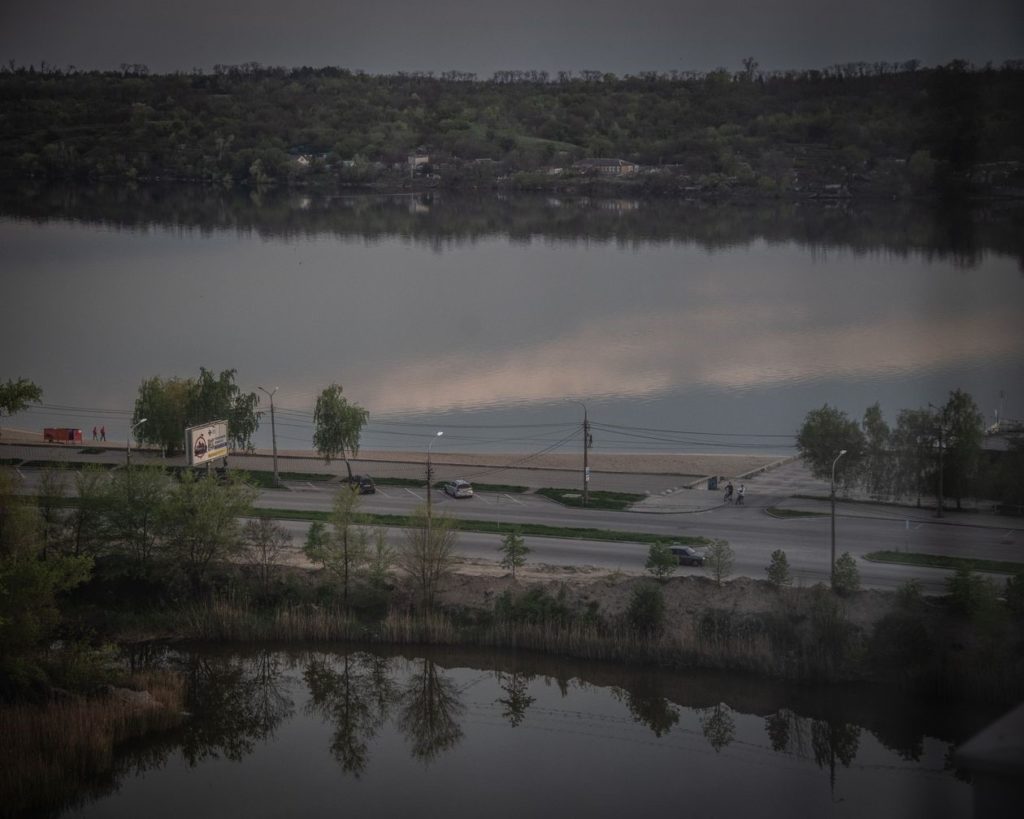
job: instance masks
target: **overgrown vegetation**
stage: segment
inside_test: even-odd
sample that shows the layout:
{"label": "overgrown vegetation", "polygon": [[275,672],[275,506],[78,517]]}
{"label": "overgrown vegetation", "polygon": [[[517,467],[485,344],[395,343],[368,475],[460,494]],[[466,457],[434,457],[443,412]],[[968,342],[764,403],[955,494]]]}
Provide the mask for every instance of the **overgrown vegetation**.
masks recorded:
{"label": "overgrown vegetation", "polygon": [[994,572],[1014,575],[1024,571],[1024,563],[1012,561],[999,561],[987,559],[884,550],[867,553],[863,558],[872,561],[958,570],[963,569],[978,572]]}
{"label": "overgrown vegetation", "polygon": [[[588,492],[587,508],[607,510],[624,510],[634,503],[641,501],[647,496],[640,494],[598,490]],[[545,487],[537,490],[535,494],[543,495],[564,505],[574,507],[583,507],[583,493],[572,490]]]}

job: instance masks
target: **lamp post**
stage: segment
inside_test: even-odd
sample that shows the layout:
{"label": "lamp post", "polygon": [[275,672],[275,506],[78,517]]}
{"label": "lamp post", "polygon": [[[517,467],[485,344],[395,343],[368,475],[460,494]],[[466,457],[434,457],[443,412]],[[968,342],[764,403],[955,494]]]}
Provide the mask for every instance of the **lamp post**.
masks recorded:
{"label": "lamp post", "polygon": [[431,449],[436,440],[443,435],[443,431],[438,431],[428,444],[426,462],[427,496],[427,519],[429,528],[431,517],[432,468],[431,463]]}
{"label": "lamp post", "polygon": [[832,465],[831,476],[831,490],[830,494],[831,502],[831,562],[830,585],[834,585],[835,553],[835,496],[836,492],[835,479],[836,466],[841,457],[847,454],[847,450],[843,449],[838,454],[834,460]]}
{"label": "lamp post", "polygon": [[147,418],[144,418],[139,421],[130,427],[127,438],[126,445],[126,468],[130,468],[131,462],[131,438],[136,428],[147,421]]}
{"label": "lamp post", "polygon": [[273,462],[273,479],[275,487],[279,486],[278,463],[277,458],[276,435],[274,408],[273,397],[279,388],[275,386],[271,392],[260,386],[258,388],[270,397],[272,432]]}
{"label": "lamp post", "polygon": [[587,506],[589,498],[589,482],[590,476],[588,462],[588,451],[590,444],[589,422],[586,404],[582,401],[574,399],[569,400],[582,406],[584,411],[583,428],[583,498],[582,502],[583,506]]}

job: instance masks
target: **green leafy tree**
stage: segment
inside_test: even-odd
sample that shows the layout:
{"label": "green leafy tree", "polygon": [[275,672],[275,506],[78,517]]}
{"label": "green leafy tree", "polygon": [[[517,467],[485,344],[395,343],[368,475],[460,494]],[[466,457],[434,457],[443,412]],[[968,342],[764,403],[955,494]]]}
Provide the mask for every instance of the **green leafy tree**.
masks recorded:
{"label": "green leafy tree", "polygon": [[42,389],[28,379],[18,377],[17,381],[9,379],[6,383],[0,384],[0,437],[2,437],[2,421],[4,415],[11,416],[26,409],[32,403],[39,403],[42,399]]}
{"label": "green leafy tree", "polygon": [[957,509],[961,509],[962,499],[971,495],[976,480],[979,466],[983,436],[983,417],[972,397],[967,393],[959,389],[950,393],[949,399],[939,412],[938,420],[942,430],[943,462],[942,466],[944,494],[955,499]]}
{"label": "green leafy tree", "polygon": [[453,518],[443,514],[435,514],[429,519],[424,508],[417,508],[410,517],[409,525],[405,531],[405,541],[398,555],[398,566],[405,571],[418,595],[421,605],[428,610],[432,608],[440,584],[452,571],[455,561],[455,549],[457,542],[457,525]]}
{"label": "green leafy tree", "polygon": [[187,417],[189,426],[216,420],[226,420],[228,424],[228,435],[229,443],[233,449],[252,450],[251,440],[258,427],[262,413],[257,410],[259,400],[256,392],[244,393],[235,383],[236,369],[223,370],[216,378],[211,370],[201,367],[199,378],[191,382],[188,397]]}
{"label": "green leafy tree", "polygon": [[[137,439],[141,442],[161,447],[168,454],[182,451],[184,443],[184,432],[188,425],[187,409],[190,391],[189,382],[179,378],[163,379],[157,375],[142,382],[136,399],[132,421]],[[144,418],[146,423],[139,424]]]}
{"label": "green leafy tree", "polygon": [[797,447],[801,456],[809,466],[814,477],[821,479],[831,479],[833,464],[841,451],[846,450],[841,469],[837,469],[836,476],[837,484],[847,486],[853,483],[858,475],[865,446],[864,435],[857,423],[848,418],[846,413],[826,404],[822,408],[810,411],[806,416],[797,436]]}
{"label": "green leafy tree", "polygon": [[721,587],[722,581],[732,573],[734,562],[734,551],[725,539],[714,539],[705,551],[705,568],[711,575],[717,585]]}
{"label": "green leafy tree", "polygon": [[860,589],[860,577],[855,558],[849,552],[845,552],[836,559],[832,580],[832,588],[837,594],[844,595],[852,594]]}
{"label": "green leafy tree", "polygon": [[62,465],[49,464],[40,472],[40,481],[36,499],[41,521],[41,539],[42,556],[45,560],[52,550],[61,551],[64,543],[69,515],[64,503],[67,492],[68,470]]}
{"label": "green leafy tree", "polygon": [[330,520],[331,530],[327,536],[311,547],[307,537],[306,556],[313,562],[318,564],[336,579],[341,584],[344,608],[348,608],[351,587],[355,576],[366,564],[368,557],[369,535],[359,510],[359,494],[345,485],[336,494]]}
{"label": "green leafy tree", "polygon": [[902,410],[898,417],[896,430],[893,434],[893,444],[896,458],[893,479],[893,493],[898,496],[916,496],[917,506],[921,506],[921,496],[930,493],[936,471],[934,454],[937,443],[937,432],[932,414],[927,410]]}
{"label": "green leafy tree", "polygon": [[243,545],[239,518],[251,514],[256,491],[246,484],[232,480],[222,482],[210,475],[198,476],[194,470],[185,470],[168,494],[160,514],[160,529],[169,556],[185,573],[196,596],[201,593],[207,571],[212,563],[231,559],[239,555]]}
{"label": "green leafy tree", "polygon": [[358,455],[361,432],[369,417],[369,412],[358,405],[349,403],[342,393],[342,385],[333,384],[323,390],[317,399],[314,411],[314,446],[326,463],[340,455],[345,461],[349,477],[352,473],[348,458],[349,453],[354,457]]}
{"label": "green leafy tree", "polygon": [[525,564],[526,558],[530,551],[518,530],[514,530],[506,535],[502,541],[502,545],[497,549],[504,554],[499,564],[504,568],[510,570],[515,581],[517,569]]}
{"label": "green leafy tree", "polygon": [[786,553],[782,549],[777,549],[772,552],[767,570],[768,581],[777,588],[785,587],[792,583],[792,577],[790,567]]}
{"label": "green leafy tree", "polygon": [[648,572],[658,580],[665,580],[675,572],[679,564],[677,557],[671,552],[671,547],[664,543],[657,542],[650,545],[645,566]]}
{"label": "green leafy tree", "polygon": [[14,694],[26,680],[42,678],[43,672],[38,662],[40,653],[45,649],[60,620],[58,595],[88,580],[93,561],[89,556],[75,557],[52,555],[41,561],[41,523],[34,499],[19,493],[19,481],[15,472],[0,468],[0,697]]}
{"label": "green leafy tree", "polygon": [[77,502],[68,519],[70,531],[70,547],[73,555],[97,554],[105,544],[105,526],[107,491],[106,481],[107,477],[106,471],[99,466],[89,464],[74,474],[74,483]]}
{"label": "green leafy tree", "polygon": [[104,507],[105,534],[111,548],[122,551],[130,560],[137,572],[144,573],[152,567],[158,544],[160,513],[171,486],[169,476],[158,466],[135,466],[130,469],[119,470],[112,475],[106,487]]}
{"label": "green leafy tree", "polygon": [[373,533],[373,545],[369,553],[367,567],[367,576],[371,587],[378,592],[384,592],[392,582],[392,571],[397,559],[397,552],[388,542],[388,530],[378,527]]}

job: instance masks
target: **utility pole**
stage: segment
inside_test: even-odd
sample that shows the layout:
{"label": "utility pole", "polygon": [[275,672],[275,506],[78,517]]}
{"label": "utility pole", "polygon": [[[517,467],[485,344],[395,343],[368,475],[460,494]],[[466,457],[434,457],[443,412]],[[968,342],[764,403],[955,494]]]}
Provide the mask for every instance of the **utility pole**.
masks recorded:
{"label": "utility pole", "polygon": [[590,472],[588,462],[588,451],[592,442],[586,404],[580,400],[570,399],[575,403],[580,404],[583,408],[584,412],[583,425],[583,498],[582,502],[583,506],[587,506],[589,499],[589,488]]}
{"label": "utility pole", "polygon": [[261,386],[257,388],[269,396],[271,408],[272,436],[273,458],[273,480],[275,488],[280,485],[278,470],[278,466],[276,440],[276,433],[274,407],[274,394],[278,391],[279,387],[275,387],[272,391],[268,391]]}
{"label": "utility pole", "polygon": [[840,458],[847,454],[846,449],[840,451],[834,460],[832,465],[831,478],[831,490],[830,494],[831,502],[831,562],[830,585],[834,587],[835,555],[836,530],[835,527],[835,497],[836,493],[835,476],[836,466]]}
{"label": "utility pole", "polygon": [[127,437],[126,446],[126,468],[130,469],[131,463],[131,436],[136,428],[147,421],[147,418],[143,418],[135,424],[130,427]]}

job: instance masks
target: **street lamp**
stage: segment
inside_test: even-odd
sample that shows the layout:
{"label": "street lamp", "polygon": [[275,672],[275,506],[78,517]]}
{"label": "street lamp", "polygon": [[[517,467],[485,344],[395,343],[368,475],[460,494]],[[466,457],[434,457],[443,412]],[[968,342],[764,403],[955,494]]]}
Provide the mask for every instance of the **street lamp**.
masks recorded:
{"label": "street lamp", "polygon": [[260,386],[257,388],[269,396],[271,408],[272,437],[273,457],[273,479],[275,487],[279,485],[276,439],[276,433],[274,409],[274,405],[273,398],[279,387],[275,387],[271,392]]}
{"label": "street lamp", "polygon": [[575,399],[567,399],[582,406],[584,411],[583,428],[583,498],[582,502],[583,506],[587,506],[589,498],[589,483],[590,475],[588,463],[588,451],[590,444],[590,439],[589,424],[586,404],[582,401]]}
{"label": "street lamp", "polygon": [[127,438],[126,447],[126,468],[130,468],[131,448],[130,446],[132,434],[136,428],[147,421],[147,418],[144,418],[139,421],[130,427]]}
{"label": "street lamp", "polygon": [[847,454],[847,450],[843,449],[838,454],[833,462],[831,472],[831,490],[830,494],[831,500],[831,563],[830,584],[834,586],[835,556],[835,496],[836,492],[835,479],[836,466],[841,457]]}
{"label": "street lamp", "polygon": [[436,440],[444,434],[443,431],[438,431],[428,444],[426,462],[427,494],[427,518],[429,527],[431,516],[431,489],[432,479],[431,454],[431,449]]}

